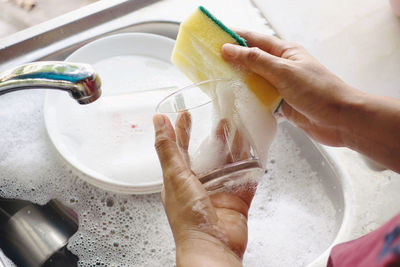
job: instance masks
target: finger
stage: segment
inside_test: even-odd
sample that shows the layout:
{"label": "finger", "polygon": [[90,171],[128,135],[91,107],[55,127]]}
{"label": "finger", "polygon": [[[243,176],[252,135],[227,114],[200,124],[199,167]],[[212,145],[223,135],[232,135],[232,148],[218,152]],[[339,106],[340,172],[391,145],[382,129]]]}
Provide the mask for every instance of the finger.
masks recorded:
{"label": "finger", "polygon": [[227,120],[226,119],[222,119],[218,124],[216,130],[216,134],[217,140],[218,140],[222,143],[223,147],[221,149],[222,153],[226,154],[225,159],[226,163],[231,163],[233,162],[231,148],[229,142],[229,136],[230,128]]}
{"label": "finger", "polygon": [[222,46],[222,55],[225,60],[239,66],[256,73],[260,75],[266,79],[271,82],[277,78],[281,74],[280,70],[282,66],[281,61],[282,59],[272,55],[256,47],[250,48],[231,44],[227,43]]}
{"label": "finger", "polygon": [[180,234],[199,225],[214,225],[218,222],[218,218],[213,207],[210,199],[200,182],[186,166],[182,156],[176,143],[176,139],[175,132],[168,118],[163,115],[158,114],[153,117],[154,126],[156,134],[156,140],[155,145],[161,165],[163,171],[164,187],[162,198],[166,213],[175,238],[179,238]]}
{"label": "finger", "polygon": [[249,157],[250,146],[249,144],[240,132],[237,130],[235,134],[234,139],[232,145],[232,156],[233,162],[234,162],[246,159]]}
{"label": "finger", "polygon": [[183,178],[191,175],[190,169],[188,170],[176,144],[176,138],[174,130],[168,118],[165,115],[157,114],[153,116],[153,120],[156,136],[155,139],[155,147],[157,152],[164,176],[164,185],[167,182],[171,182],[174,184],[179,184]]}
{"label": "finger", "polygon": [[229,143],[229,125],[226,119],[222,119],[219,123],[217,127],[216,132],[217,139],[221,141],[228,150],[227,160],[227,163],[230,163],[242,160],[248,158],[249,154],[250,147],[248,143],[239,132],[237,129],[231,146]]}
{"label": "finger", "polygon": [[191,128],[191,118],[190,113],[186,112],[188,111],[184,111],[179,113],[177,119],[175,127],[177,142],[178,145],[182,150],[187,151],[188,149],[190,136]]}
{"label": "finger", "polygon": [[241,187],[236,194],[239,197],[250,207],[252,201],[258,186],[258,183],[254,181],[250,182],[248,182],[244,184],[241,185]]}
{"label": "finger", "polygon": [[227,120],[226,119],[222,119],[218,124],[216,130],[216,135],[217,139],[226,144],[228,139],[229,133],[229,125]]}
{"label": "finger", "polygon": [[285,41],[273,36],[259,33],[245,30],[241,29],[238,29],[234,31],[246,40],[249,47],[258,47],[268,53],[275,56],[280,57],[281,57],[284,52],[287,48],[289,43]]}
{"label": "finger", "polygon": [[185,111],[178,113],[178,117],[176,123],[175,130],[176,134],[177,144],[181,152],[188,167],[190,167],[190,159],[188,153],[189,144],[191,129],[191,123],[192,125],[190,113],[186,111]]}

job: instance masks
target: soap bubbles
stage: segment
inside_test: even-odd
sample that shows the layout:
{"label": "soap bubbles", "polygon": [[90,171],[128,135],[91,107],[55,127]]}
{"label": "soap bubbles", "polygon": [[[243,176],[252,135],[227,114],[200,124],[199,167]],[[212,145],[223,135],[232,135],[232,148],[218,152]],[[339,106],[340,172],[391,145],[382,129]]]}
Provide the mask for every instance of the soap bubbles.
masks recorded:
{"label": "soap bubbles", "polygon": [[[161,202],[160,194],[140,195],[119,195],[99,189],[83,181],[82,174],[74,169],[63,160],[51,143],[45,131],[42,111],[44,91],[31,90],[22,94],[16,93],[3,96],[0,102],[0,197],[23,199],[44,205],[51,199],[58,199],[75,211],[79,217],[79,230],[70,239],[68,247],[79,259],[79,266],[175,266],[175,251],[173,238]],[[279,133],[269,153],[268,172],[261,180],[249,216],[249,239],[248,250],[243,258],[246,266],[297,266],[308,263],[319,255],[333,239],[335,230],[335,212],[318,179],[308,163],[300,157],[298,147],[285,133]]]}
{"label": "soap bubbles", "polygon": [[324,188],[316,174],[306,160],[300,156],[300,151],[288,133],[281,129],[274,142],[269,153],[268,172],[260,182],[250,210],[248,223],[249,234],[248,247],[243,261],[245,266],[305,266],[317,258],[333,241],[337,227],[336,222],[336,212],[332,202],[325,194]]}

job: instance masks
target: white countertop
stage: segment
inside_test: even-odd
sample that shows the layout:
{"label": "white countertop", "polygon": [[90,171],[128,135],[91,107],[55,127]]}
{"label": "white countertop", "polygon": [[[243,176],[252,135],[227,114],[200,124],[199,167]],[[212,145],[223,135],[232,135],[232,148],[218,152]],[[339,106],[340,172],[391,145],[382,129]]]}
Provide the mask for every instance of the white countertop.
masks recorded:
{"label": "white countertop", "polygon": [[271,0],[253,0],[282,38],[300,43],[318,59],[332,71],[348,83],[359,89],[372,93],[396,97],[400,97],[400,19],[393,14],[388,0],[304,0],[300,1],[290,0],[275,1]]}

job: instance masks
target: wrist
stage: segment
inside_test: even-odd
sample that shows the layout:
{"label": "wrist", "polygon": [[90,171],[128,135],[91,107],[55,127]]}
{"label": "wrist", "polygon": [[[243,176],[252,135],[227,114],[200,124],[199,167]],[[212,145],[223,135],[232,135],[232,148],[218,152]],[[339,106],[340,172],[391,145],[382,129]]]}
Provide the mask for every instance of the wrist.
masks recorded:
{"label": "wrist", "polygon": [[368,120],[364,113],[365,106],[368,105],[368,94],[350,87],[349,88],[343,98],[339,112],[339,119],[337,124],[337,128],[340,134],[342,146],[354,149],[357,142],[357,139],[360,135],[360,124],[364,124],[363,120]]}
{"label": "wrist", "polygon": [[361,92],[342,112],[341,133],[342,140],[344,145],[395,171],[400,172],[399,164],[400,158],[400,141],[399,137],[400,131],[400,100],[395,99],[382,96],[377,96]]}

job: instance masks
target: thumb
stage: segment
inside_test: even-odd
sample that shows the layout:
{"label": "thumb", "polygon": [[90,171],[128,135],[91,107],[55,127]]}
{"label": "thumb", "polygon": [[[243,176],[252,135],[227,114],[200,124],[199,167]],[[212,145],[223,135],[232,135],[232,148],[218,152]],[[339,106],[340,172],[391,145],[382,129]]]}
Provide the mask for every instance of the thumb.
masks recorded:
{"label": "thumb", "polygon": [[234,64],[234,65],[238,65],[253,72],[258,74],[268,81],[272,81],[277,72],[281,58],[272,55],[262,50],[257,47],[245,47],[228,43],[225,43],[222,48],[222,55],[225,60]]}
{"label": "thumb", "polygon": [[155,146],[159,159],[162,168],[164,179],[164,185],[168,186],[170,183],[173,187],[178,185],[188,176],[192,174],[190,170],[187,168],[183,158],[177,146],[176,141],[176,137],[175,132],[168,118],[165,115],[157,114],[153,116],[153,120],[156,135],[155,137]]}
{"label": "thumb", "polygon": [[[172,124],[165,115],[157,114],[153,116],[153,121],[156,134],[155,147],[162,167],[164,183],[162,198],[166,213],[175,237],[177,239],[177,231],[188,229],[200,223],[205,224],[204,222],[215,223],[218,219],[206,191],[197,178],[186,165],[176,143],[176,136]],[[201,207],[201,211],[197,212],[192,207],[195,205]],[[188,224],[192,226],[187,228]]]}

